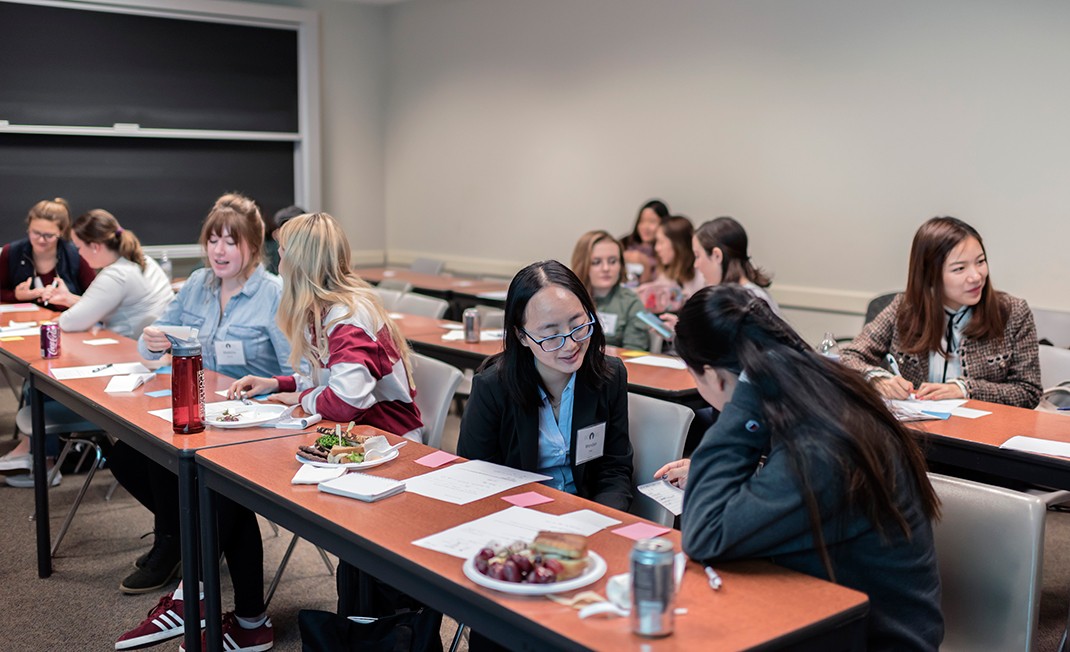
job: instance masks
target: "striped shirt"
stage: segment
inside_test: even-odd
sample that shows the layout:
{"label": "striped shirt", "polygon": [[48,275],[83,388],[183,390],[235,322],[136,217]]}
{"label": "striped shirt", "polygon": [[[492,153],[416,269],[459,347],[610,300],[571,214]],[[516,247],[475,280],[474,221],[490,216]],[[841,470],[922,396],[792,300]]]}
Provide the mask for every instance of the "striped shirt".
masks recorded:
{"label": "striped shirt", "polygon": [[[324,419],[341,422],[351,421],[372,426],[422,442],[422,423],[420,413],[414,401],[415,391],[410,385],[404,364],[386,325],[358,307],[357,312],[348,316],[346,306],[336,305],[324,315],[322,323],[327,336],[327,351],[310,375],[277,376],[280,392],[299,391],[302,409],[310,413],[320,413]],[[316,348],[311,327],[305,334],[306,341]]]}

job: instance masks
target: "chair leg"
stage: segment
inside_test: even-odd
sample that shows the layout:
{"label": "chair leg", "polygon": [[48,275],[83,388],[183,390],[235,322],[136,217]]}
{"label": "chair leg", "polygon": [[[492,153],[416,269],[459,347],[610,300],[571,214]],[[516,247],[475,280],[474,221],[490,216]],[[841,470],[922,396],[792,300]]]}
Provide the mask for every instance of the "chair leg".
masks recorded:
{"label": "chair leg", "polygon": [[114,493],[119,486],[119,482],[117,479],[113,479],[113,480],[107,491],[105,495],[105,500],[109,502],[112,498]]}
{"label": "chair leg", "polygon": [[289,561],[297,542],[299,539],[298,535],[294,534],[281,561],[279,566],[265,595],[265,607],[269,604],[278,585]]}
{"label": "chair leg", "polygon": [[[87,476],[80,489],[78,494],[69,510],[52,546],[51,551],[52,556],[55,556],[57,550],[69,528],[78,509],[102,461],[102,452],[99,446],[95,442],[83,440],[85,444],[95,450],[95,463],[88,469]],[[59,468],[58,462],[54,470]]]}
{"label": "chair leg", "polygon": [[329,575],[334,575],[335,571],[334,565],[329,558],[326,552],[320,547],[316,546],[318,552],[327,569]]}
{"label": "chair leg", "polygon": [[457,649],[463,637],[464,632],[467,626],[465,624],[458,622],[456,632],[449,648],[449,652],[456,652]]}

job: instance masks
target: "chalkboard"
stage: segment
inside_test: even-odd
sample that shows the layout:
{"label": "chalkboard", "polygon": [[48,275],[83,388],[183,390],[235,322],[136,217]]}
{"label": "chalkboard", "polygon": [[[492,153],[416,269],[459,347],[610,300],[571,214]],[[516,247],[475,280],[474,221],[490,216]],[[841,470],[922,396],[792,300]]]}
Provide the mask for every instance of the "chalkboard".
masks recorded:
{"label": "chalkboard", "polygon": [[30,207],[39,200],[60,196],[70,201],[73,218],[90,209],[103,208],[113,213],[124,227],[132,229],[146,245],[196,243],[202,222],[218,195],[237,190],[258,201],[266,218],[294,201],[294,150],[291,142],[261,142],[0,134],[0,244],[26,236],[25,217]]}
{"label": "chalkboard", "polygon": [[0,119],[15,124],[110,127],[116,123],[136,123],[143,127],[211,130],[297,132],[299,80],[296,30],[0,2]]}

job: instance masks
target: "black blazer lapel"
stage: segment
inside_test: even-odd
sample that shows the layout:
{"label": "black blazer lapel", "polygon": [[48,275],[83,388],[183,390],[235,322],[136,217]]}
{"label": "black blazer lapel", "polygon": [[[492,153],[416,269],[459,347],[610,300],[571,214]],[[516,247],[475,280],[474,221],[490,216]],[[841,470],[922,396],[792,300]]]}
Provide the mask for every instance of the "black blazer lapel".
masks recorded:
{"label": "black blazer lapel", "polygon": [[519,469],[527,471],[537,471],[539,459],[539,409],[527,413],[514,403],[513,408],[516,414],[516,424],[517,438],[520,448],[518,452],[519,462]]}
{"label": "black blazer lapel", "polygon": [[573,479],[580,495],[586,495],[584,480],[586,464],[576,466],[576,446],[578,430],[594,425],[599,422],[598,417],[599,394],[583,383],[577,378],[575,385],[569,459],[573,470]]}

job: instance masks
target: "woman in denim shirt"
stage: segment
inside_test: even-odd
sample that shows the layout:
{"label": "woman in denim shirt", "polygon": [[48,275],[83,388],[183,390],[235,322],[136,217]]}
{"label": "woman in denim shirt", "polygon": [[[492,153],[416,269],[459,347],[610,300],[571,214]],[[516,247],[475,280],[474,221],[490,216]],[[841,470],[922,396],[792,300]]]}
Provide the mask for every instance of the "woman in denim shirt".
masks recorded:
{"label": "woman in denim shirt", "polygon": [[[282,289],[280,278],[266,272],[262,264],[264,225],[254,201],[234,193],[220,197],[205,221],[200,238],[208,266],[194,273],[159,320],[142,332],[138,351],[147,359],[159,359],[171,346],[159,326],[185,326],[197,329],[205,368],[233,377],[289,374],[290,347],[275,321]],[[117,445],[109,459],[116,478],[155,515],[154,547],[137,562],[138,569],[119,585],[125,593],[143,593],[157,590],[171,581],[180,566],[177,483],[175,477],[126,446]],[[263,599],[263,548],[255,516],[250,510],[223,499],[220,506],[220,542],[235,588],[235,612],[224,619],[224,633],[237,642],[238,649],[268,649],[274,637]],[[164,596],[140,625],[120,636],[115,649],[131,649],[182,635],[183,586],[174,592]]]}

